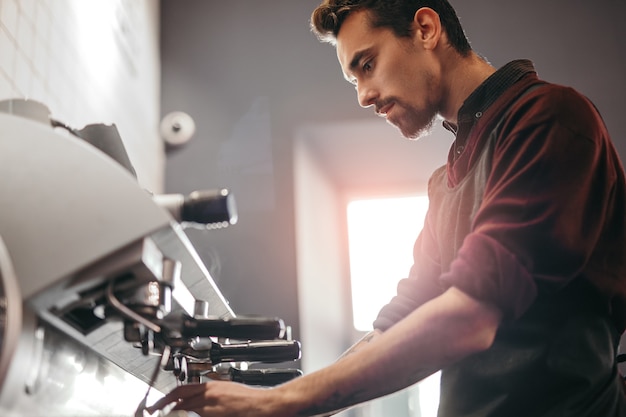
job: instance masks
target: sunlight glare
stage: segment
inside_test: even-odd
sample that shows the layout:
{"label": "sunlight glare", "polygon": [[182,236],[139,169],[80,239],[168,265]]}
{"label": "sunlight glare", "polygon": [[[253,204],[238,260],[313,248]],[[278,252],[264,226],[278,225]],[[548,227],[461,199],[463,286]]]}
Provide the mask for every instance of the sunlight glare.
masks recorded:
{"label": "sunlight glare", "polygon": [[[379,310],[395,295],[398,281],[407,276],[413,261],[412,255],[414,242],[422,228],[428,205],[428,196],[392,198],[353,201],[348,204],[347,215],[354,326],[356,330],[370,331]],[[436,417],[438,408],[440,371],[417,384],[418,394],[419,415],[423,417]]]}
{"label": "sunlight glare", "polygon": [[365,331],[371,330],[373,322],[380,308],[388,302],[395,294],[398,281],[407,276],[412,263],[412,252],[414,243],[422,227],[428,205],[428,196],[418,196],[414,197],[389,198],[351,201],[347,208],[350,269],[351,279],[354,325],[355,329]]}

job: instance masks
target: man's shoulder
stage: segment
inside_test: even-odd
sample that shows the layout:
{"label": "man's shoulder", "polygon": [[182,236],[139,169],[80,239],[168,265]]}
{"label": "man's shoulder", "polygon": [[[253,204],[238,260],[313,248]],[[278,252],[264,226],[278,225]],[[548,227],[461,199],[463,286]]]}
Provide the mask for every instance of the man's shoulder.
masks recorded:
{"label": "man's shoulder", "polygon": [[549,123],[558,123],[567,128],[577,131],[586,136],[594,136],[598,128],[604,129],[597,109],[590,99],[573,87],[547,82],[542,82],[518,100],[513,109],[513,117],[518,120],[534,124]]}
{"label": "man's shoulder", "polygon": [[590,101],[586,96],[576,89],[572,87],[555,83],[547,82],[543,81],[533,90],[529,92],[528,97],[529,100],[534,100],[545,105],[556,105],[555,110],[557,110],[562,107],[566,108],[572,105],[587,107],[592,103]]}

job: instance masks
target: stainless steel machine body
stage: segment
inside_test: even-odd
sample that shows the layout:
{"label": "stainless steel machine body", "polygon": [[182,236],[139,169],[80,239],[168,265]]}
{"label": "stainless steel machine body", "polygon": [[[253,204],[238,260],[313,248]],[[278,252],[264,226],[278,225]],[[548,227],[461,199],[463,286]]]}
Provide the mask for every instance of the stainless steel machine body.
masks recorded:
{"label": "stainless steel machine body", "polygon": [[[216,374],[216,354],[225,355],[223,360],[242,360],[246,355],[232,354],[237,346],[220,345],[210,334],[194,334],[193,328],[222,320],[227,324],[236,318],[185,234],[181,222],[150,193],[139,186],[133,172],[90,143],[52,126],[43,107],[35,103],[17,102],[18,106],[34,105],[34,114],[17,115],[0,106],[0,413],[3,417],[20,416],[105,416],[130,415],[144,395],[166,347],[174,353],[166,370],[161,367],[154,388],[165,393],[181,382],[197,382],[207,371]],[[278,342],[278,349],[292,349],[287,356],[299,356],[299,346]],[[285,355],[274,357],[262,352],[258,356],[276,362]],[[267,347],[252,344],[258,353]],[[198,301],[204,310],[198,318]],[[181,376],[181,363],[187,374]]]}

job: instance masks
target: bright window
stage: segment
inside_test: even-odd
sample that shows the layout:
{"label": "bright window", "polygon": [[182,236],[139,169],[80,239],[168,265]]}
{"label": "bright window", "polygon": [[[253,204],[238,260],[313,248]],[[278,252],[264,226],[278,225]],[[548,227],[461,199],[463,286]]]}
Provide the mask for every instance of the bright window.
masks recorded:
{"label": "bright window", "polygon": [[[353,201],[348,204],[347,215],[354,326],[359,331],[369,331],[378,312],[395,294],[398,281],[407,276],[413,261],[412,256],[414,242],[422,228],[428,205],[427,195],[414,197],[392,198]],[[419,383],[417,401],[421,417],[436,417],[439,401],[439,387],[440,373],[437,372]]]}
{"label": "bright window", "polygon": [[372,323],[381,307],[387,303],[395,294],[398,281],[407,276],[412,263],[412,254],[414,242],[422,227],[428,204],[427,196],[376,199],[352,201],[348,204],[347,215],[354,327],[358,330],[367,331],[372,329]]}

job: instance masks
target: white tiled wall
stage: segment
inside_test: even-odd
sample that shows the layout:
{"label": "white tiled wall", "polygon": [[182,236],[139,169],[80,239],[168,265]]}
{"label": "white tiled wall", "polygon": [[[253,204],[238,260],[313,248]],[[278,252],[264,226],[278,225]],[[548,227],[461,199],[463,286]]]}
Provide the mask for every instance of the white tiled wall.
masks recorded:
{"label": "white tiled wall", "polygon": [[75,128],[94,123],[115,123],[124,141],[130,158],[143,186],[154,192],[160,192],[163,185],[164,157],[162,144],[158,133],[160,89],[159,28],[159,0],[0,0],[0,100],[11,98],[26,98],[42,102],[48,106],[53,117]]}

